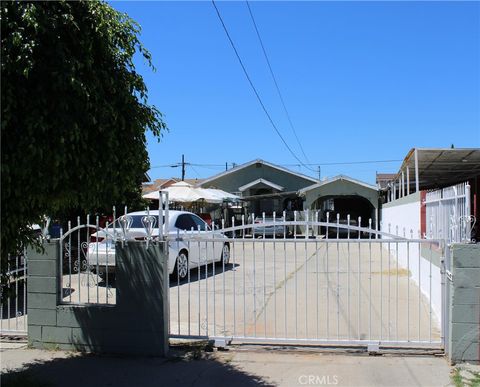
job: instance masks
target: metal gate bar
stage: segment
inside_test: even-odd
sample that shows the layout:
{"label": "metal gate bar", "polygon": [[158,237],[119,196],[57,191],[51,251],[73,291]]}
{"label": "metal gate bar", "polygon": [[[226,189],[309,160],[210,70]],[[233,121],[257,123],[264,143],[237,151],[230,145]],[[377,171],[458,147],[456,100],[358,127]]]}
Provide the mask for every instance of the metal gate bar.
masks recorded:
{"label": "metal gate bar", "polygon": [[[195,338],[226,339],[244,343],[334,345],[367,345],[371,343],[394,347],[417,347],[437,349],[444,347],[444,271],[434,260],[434,255],[443,261],[447,252],[443,240],[413,239],[413,231],[410,238],[385,233],[374,229],[341,224],[312,221],[307,216],[305,221],[282,221],[247,223],[242,219],[242,225],[219,229],[223,234],[231,236],[227,239],[218,237],[218,232],[194,237],[192,233],[185,233],[182,237],[189,247],[204,245],[204,256],[198,264],[191,262],[188,277],[183,281],[176,279],[171,285],[171,338]],[[219,260],[218,246],[227,242],[230,248],[230,261],[211,264],[212,260]]]}

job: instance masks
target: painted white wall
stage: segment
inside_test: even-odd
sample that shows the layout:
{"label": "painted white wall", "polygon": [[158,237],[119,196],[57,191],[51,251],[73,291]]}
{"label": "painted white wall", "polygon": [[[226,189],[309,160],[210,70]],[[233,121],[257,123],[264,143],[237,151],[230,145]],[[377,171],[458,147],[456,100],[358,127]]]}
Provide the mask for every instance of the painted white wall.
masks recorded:
{"label": "painted white wall", "polygon": [[[425,302],[431,305],[432,316],[432,326],[436,325],[439,329],[442,325],[442,300],[441,277],[440,268],[431,262],[429,257],[421,256],[421,244],[429,243],[426,239],[425,242],[406,242],[392,243],[390,253],[393,260],[398,260],[399,267],[407,269],[410,274],[410,280],[414,281],[419,287]],[[418,295],[413,295],[413,302],[410,308],[418,308]]]}
{"label": "painted white wall", "polygon": [[413,239],[418,239],[421,227],[420,218],[420,210],[421,206],[420,197],[420,193],[416,193],[384,205],[381,210],[381,231],[394,234],[396,234],[396,229],[398,225],[398,234],[403,237],[403,230],[405,229],[406,238],[410,238],[410,231],[413,230]]}
{"label": "painted white wall", "polygon": [[[428,257],[420,257],[421,243],[417,242],[408,243],[402,242],[398,244],[398,256],[395,248],[391,253],[394,259],[398,261],[400,267],[408,269],[410,273],[410,279],[414,281],[419,286],[421,291],[427,302],[431,303],[431,308],[433,312],[432,321],[436,321],[441,328],[442,307],[441,278],[440,268],[432,263]],[[410,239],[420,239],[421,219],[420,211],[421,207],[420,193],[419,192],[385,204],[381,210],[381,231],[401,236]],[[428,244],[428,240],[424,241]]]}

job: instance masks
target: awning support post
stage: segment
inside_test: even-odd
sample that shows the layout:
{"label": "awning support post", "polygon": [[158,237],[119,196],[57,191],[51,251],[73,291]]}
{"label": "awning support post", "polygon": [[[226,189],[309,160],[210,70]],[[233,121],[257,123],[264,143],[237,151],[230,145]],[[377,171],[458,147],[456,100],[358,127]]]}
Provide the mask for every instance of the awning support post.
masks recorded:
{"label": "awning support post", "polygon": [[418,158],[417,149],[415,148],[414,152],[415,170],[415,176],[416,192],[419,192],[419,179],[418,162]]}

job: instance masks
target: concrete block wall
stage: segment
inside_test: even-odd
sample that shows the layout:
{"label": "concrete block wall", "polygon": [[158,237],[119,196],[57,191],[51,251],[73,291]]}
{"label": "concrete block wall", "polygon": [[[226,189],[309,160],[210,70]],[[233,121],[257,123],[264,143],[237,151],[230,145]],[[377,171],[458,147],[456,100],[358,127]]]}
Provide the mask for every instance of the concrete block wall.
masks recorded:
{"label": "concrete block wall", "polygon": [[450,284],[450,312],[449,335],[449,358],[452,363],[463,362],[480,363],[480,244],[452,244],[451,265],[451,271],[453,276],[453,280]]}
{"label": "concrete block wall", "polygon": [[30,346],[36,348],[78,350],[91,352],[164,356],[168,353],[168,324],[169,320],[168,305],[168,266],[163,244],[150,244],[147,251],[145,242],[131,242],[122,247],[119,243],[116,247],[116,305],[60,305],[61,284],[60,279],[59,242],[51,242],[44,245],[44,252],[40,253],[33,251],[29,252],[28,307],[28,338]]}

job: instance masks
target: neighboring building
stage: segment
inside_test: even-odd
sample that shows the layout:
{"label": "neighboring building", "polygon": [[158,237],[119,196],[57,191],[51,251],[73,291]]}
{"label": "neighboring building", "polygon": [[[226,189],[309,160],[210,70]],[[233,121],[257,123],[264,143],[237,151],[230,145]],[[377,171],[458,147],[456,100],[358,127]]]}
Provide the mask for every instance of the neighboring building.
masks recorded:
{"label": "neighboring building", "polygon": [[248,212],[260,215],[264,212],[271,215],[274,211],[280,215],[285,210],[303,210],[302,201],[298,194],[298,190],[319,182],[316,179],[290,170],[265,161],[260,159],[256,159],[206,179],[196,185],[203,188],[217,188],[241,196],[243,201],[247,204]]}
{"label": "neighboring building", "polygon": [[[256,159],[208,178],[199,180],[185,179],[189,183],[201,188],[217,188],[240,196],[243,204],[239,214],[271,215],[274,211],[279,216],[286,210],[287,218],[292,219],[294,211],[311,210],[319,211],[319,220],[325,220],[325,212],[332,212],[330,220],[334,222],[338,213],[343,221],[350,215],[356,222],[358,217],[362,217],[362,226],[368,226],[371,218],[373,227],[377,226],[379,203],[379,196],[377,187],[343,175],[320,181],[316,179],[260,159]],[[178,179],[156,179],[153,184],[144,187],[144,192],[163,189],[180,180]],[[232,214],[220,214],[228,222]]]}
{"label": "neighboring building", "polygon": [[396,178],[396,174],[394,173],[377,173],[376,176],[376,180],[377,188],[380,190],[385,190],[388,186],[388,184]]}
{"label": "neighboring building", "polygon": [[[469,228],[465,223],[467,217],[472,216],[480,220],[480,209],[478,196],[480,192],[480,148],[430,148],[426,149],[412,148],[406,156],[400,169],[383,188],[381,194],[384,202],[382,210],[382,215],[385,225],[389,224],[393,227],[406,228],[408,235],[412,229],[414,236],[428,237],[433,233],[434,237],[447,238],[452,241],[467,237],[468,232],[458,232],[457,236],[449,235],[455,227],[459,228],[464,221],[463,229]],[[479,239],[478,229],[472,233]]]}

